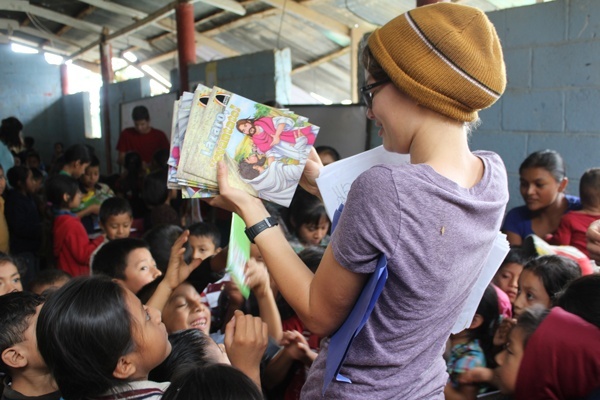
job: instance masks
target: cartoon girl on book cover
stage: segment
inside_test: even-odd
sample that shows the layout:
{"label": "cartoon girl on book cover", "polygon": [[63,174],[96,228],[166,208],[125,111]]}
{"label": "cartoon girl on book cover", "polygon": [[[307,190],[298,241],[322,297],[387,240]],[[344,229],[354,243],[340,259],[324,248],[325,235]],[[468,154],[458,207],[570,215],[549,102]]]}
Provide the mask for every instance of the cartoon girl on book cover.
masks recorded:
{"label": "cartoon girl on book cover", "polygon": [[308,152],[307,146],[314,144],[316,137],[316,133],[312,130],[317,128],[311,125],[300,127],[295,127],[294,119],[284,116],[279,116],[275,117],[262,117],[255,119],[241,119],[237,121],[236,126],[239,131],[244,134],[249,136],[258,150],[263,153],[278,159],[285,157],[292,158],[300,161],[306,159]]}

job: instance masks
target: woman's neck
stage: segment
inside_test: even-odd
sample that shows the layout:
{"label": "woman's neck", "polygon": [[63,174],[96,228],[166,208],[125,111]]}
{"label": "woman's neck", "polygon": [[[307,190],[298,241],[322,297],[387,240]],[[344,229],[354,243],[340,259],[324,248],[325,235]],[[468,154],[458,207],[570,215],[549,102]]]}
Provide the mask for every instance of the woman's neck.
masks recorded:
{"label": "woman's neck", "polygon": [[483,174],[483,162],[470,151],[466,132],[462,122],[450,120],[438,114],[439,118],[430,118],[424,123],[416,134],[410,148],[411,163],[416,164],[422,163],[430,165],[437,173],[465,188],[470,188],[479,182]]}

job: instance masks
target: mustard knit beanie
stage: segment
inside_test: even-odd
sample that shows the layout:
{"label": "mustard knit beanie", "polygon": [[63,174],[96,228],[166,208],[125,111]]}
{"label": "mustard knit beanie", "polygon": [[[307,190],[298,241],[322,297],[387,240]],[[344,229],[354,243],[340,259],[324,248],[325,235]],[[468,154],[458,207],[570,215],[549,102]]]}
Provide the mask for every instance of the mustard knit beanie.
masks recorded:
{"label": "mustard knit beanie", "polygon": [[372,33],[367,41],[370,51],[393,82],[396,87],[420,104],[443,115],[459,121],[468,122],[477,119],[477,111],[491,106],[502,94],[506,85],[506,75],[501,46],[495,28],[484,13],[480,10],[472,7],[449,3],[438,3],[431,5],[420,7],[400,15]]}

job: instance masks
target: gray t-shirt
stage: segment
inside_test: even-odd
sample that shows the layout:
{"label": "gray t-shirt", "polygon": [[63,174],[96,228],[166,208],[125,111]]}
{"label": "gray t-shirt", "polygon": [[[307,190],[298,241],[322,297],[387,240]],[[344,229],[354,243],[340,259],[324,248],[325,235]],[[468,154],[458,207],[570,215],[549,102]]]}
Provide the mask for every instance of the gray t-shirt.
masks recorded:
{"label": "gray t-shirt", "polygon": [[[380,254],[385,254],[388,260],[388,280],[368,322],[353,342],[341,372],[354,383],[332,382],[325,394],[326,399],[443,399],[443,388],[447,379],[446,368],[442,355],[446,341],[491,248],[500,227],[508,197],[506,170],[500,157],[493,152],[474,152],[484,161],[485,169],[481,182],[469,189],[462,188],[424,164],[411,164],[395,166],[377,166],[363,173],[353,184],[340,220],[331,241],[335,258],[346,269],[359,273],[373,273]],[[322,341],[321,352],[312,367],[302,392],[302,399],[320,399],[329,340]]]}

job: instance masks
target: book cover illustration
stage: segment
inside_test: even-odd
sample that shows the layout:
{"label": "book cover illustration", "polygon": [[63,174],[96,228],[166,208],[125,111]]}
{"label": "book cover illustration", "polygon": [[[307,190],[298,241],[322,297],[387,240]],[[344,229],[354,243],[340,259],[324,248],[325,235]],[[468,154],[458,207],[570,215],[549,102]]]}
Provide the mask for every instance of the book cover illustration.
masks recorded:
{"label": "book cover illustration", "polygon": [[306,160],[319,132],[319,127],[310,124],[306,118],[287,111],[267,106],[215,87],[203,115],[204,122],[197,136],[199,140],[193,148],[187,148],[189,142],[184,142],[185,151],[195,154],[193,158],[188,159],[186,164],[179,167],[186,173],[198,177],[199,188],[212,190],[216,188],[216,170],[218,161],[223,160],[228,164],[229,184],[253,195],[288,207],[301,176]]}
{"label": "book cover illustration", "polygon": [[229,274],[239,289],[243,296],[247,299],[250,293],[250,289],[245,282],[245,270],[246,264],[250,258],[250,247],[251,243],[245,233],[246,226],[243,219],[233,212],[232,217],[231,231],[229,241],[228,249],[226,270]]}

